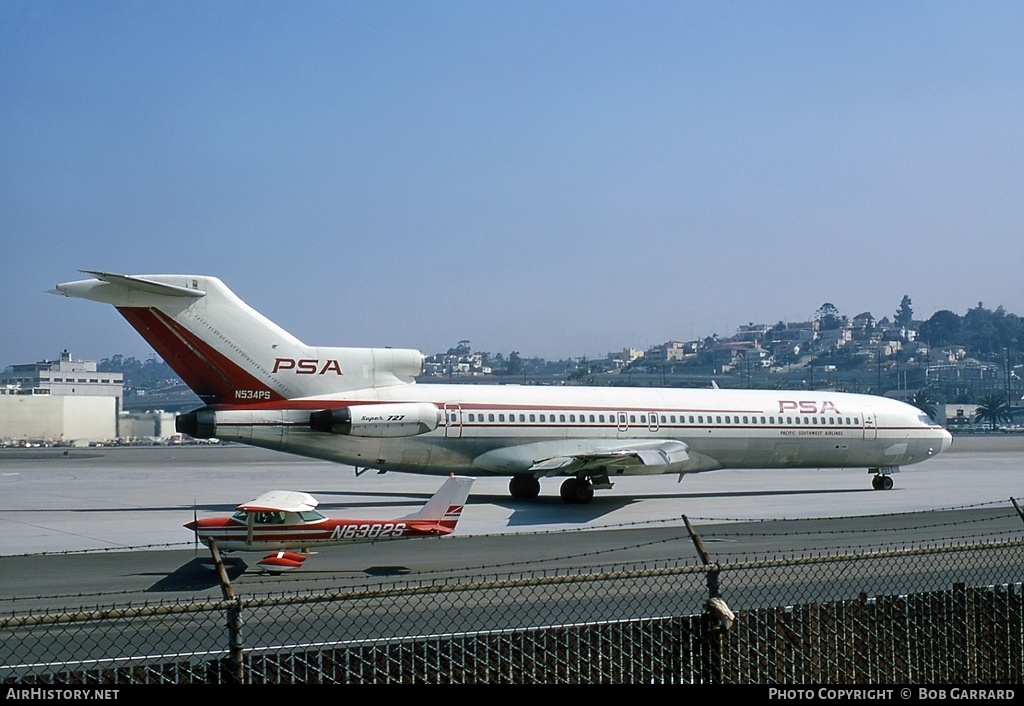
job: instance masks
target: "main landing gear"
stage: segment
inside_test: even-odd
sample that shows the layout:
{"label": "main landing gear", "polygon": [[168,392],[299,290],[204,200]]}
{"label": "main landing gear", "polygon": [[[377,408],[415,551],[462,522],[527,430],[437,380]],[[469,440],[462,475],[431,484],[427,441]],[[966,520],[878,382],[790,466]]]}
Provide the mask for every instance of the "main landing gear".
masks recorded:
{"label": "main landing gear", "polygon": [[593,499],[594,493],[594,488],[588,479],[572,477],[566,479],[562,484],[560,488],[560,495],[564,502],[571,504],[584,504],[588,503]]}
{"label": "main landing gear", "polygon": [[[594,486],[588,478],[569,477],[563,482],[560,488],[560,495],[564,502],[571,504],[587,504],[594,498]],[[512,498],[529,500],[537,498],[540,491],[540,484],[538,479],[528,474],[521,474],[512,477],[509,484],[509,491]]]}
{"label": "main landing gear", "polygon": [[527,474],[513,475],[509,484],[509,492],[513,498],[530,500],[538,497],[540,490],[540,484],[538,479],[531,475]]}

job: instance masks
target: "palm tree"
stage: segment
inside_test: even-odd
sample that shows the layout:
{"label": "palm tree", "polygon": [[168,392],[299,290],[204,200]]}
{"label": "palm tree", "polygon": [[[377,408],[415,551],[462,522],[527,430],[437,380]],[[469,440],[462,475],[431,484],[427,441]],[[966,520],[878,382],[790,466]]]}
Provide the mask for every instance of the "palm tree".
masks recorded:
{"label": "palm tree", "polygon": [[983,397],[976,410],[976,419],[980,422],[988,422],[994,432],[1000,422],[1005,422],[1009,423],[1012,419],[1012,413],[1010,407],[1006,402],[1002,394],[990,394]]}
{"label": "palm tree", "polygon": [[910,402],[914,406],[926,414],[932,421],[937,421],[937,409],[935,400],[927,389],[920,389],[914,395]]}

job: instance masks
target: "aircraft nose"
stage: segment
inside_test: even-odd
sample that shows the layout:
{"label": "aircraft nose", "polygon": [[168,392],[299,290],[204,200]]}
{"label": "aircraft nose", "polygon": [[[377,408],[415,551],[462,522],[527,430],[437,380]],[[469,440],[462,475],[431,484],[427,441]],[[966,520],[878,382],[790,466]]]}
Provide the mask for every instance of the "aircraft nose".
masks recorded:
{"label": "aircraft nose", "polygon": [[942,430],[942,437],[940,453],[944,452],[949,449],[952,443],[952,437],[951,433],[947,430]]}

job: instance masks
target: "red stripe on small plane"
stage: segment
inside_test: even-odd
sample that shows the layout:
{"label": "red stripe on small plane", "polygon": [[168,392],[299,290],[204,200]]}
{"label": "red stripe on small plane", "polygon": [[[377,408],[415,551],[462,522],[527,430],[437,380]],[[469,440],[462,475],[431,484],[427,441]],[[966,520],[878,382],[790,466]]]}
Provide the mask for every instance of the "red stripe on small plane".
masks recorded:
{"label": "red stripe on small plane", "polygon": [[135,328],[160,356],[206,404],[238,403],[234,398],[235,390],[260,390],[269,393],[271,401],[284,401],[284,397],[261,382],[185,328],[154,308],[116,307],[122,316]]}

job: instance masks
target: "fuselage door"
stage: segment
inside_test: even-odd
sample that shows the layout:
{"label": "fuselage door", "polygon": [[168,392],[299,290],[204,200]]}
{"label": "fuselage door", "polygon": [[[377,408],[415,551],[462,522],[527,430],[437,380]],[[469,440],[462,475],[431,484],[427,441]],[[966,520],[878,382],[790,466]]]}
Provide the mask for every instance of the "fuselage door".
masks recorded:
{"label": "fuselage door", "polygon": [[876,419],[874,413],[865,413],[863,421],[863,438],[872,440],[877,438],[877,434]]}
{"label": "fuselage door", "polygon": [[626,436],[629,428],[628,423],[628,418],[626,412],[617,412],[616,417],[618,436],[621,438]]}
{"label": "fuselage door", "polygon": [[445,434],[446,438],[461,438],[462,434],[462,417],[461,406],[458,404],[451,404],[447,403],[444,405],[445,421]]}
{"label": "fuselage door", "polygon": [[658,414],[652,411],[648,413],[649,430],[652,432],[657,432],[659,429],[659,421]]}

